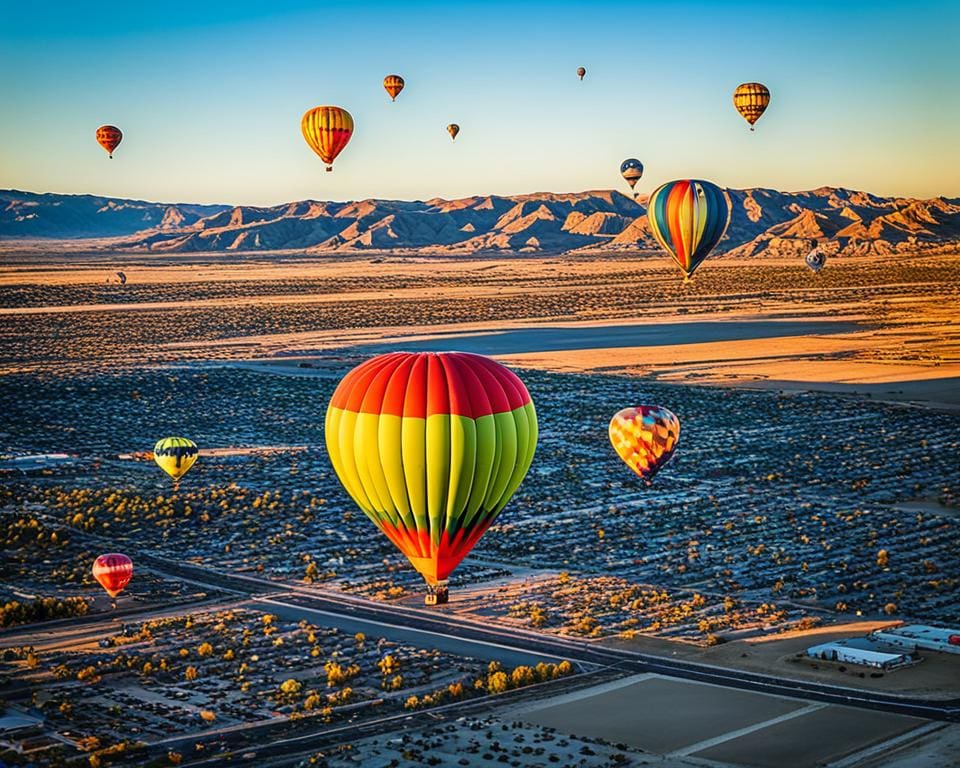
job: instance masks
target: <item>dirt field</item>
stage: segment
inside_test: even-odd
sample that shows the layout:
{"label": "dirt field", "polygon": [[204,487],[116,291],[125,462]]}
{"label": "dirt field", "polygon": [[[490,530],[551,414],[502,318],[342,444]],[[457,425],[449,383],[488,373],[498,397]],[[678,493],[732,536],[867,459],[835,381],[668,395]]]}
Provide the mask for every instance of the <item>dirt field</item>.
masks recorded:
{"label": "dirt field", "polygon": [[[960,258],[955,254],[838,260],[816,278],[798,263],[781,260],[716,260],[685,286],[665,260],[616,255],[525,259],[422,259],[377,255],[351,259],[306,259],[292,255],[91,256],[7,253],[0,271],[0,337],[11,340],[0,370],[33,370],[101,362],[110,365],[226,357],[233,359],[360,348],[364,352],[401,347],[475,349],[520,366],[563,371],[626,372],[665,382],[844,392],[882,399],[960,404],[960,325],[956,321],[956,285],[960,283]],[[173,313],[179,318],[174,330],[158,339],[146,329],[163,327]],[[121,266],[129,280],[121,287],[114,274]]]}
{"label": "dirt field", "polygon": [[739,766],[756,766],[760,768],[806,768],[857,753],[926,725],[925,720],[795,700],[646,675],[573,694],[547,706],[539,706],[521,713],[524,720],[581,736],[598,737],[614,743],[620,742],[658,754],[708,760]]}

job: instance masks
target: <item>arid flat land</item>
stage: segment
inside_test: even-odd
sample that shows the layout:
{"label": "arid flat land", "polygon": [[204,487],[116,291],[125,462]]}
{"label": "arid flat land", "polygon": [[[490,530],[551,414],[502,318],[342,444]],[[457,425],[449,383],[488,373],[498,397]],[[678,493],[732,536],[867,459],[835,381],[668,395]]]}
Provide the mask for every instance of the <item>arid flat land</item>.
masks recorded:
{"label": "arid flat land", "polygon": [[[960,318],[956,309],[960,283],[959,254],[836,259],[817,277],[796,261],[718,259],[703,266],[692,283],[684,284],[667,258],[613,255],[546,258],[400,258],[386,254],[348,259],[222,255],[67,256],[6,253],[0,272],[0,370],[43,370],[102,365],[114,367],[215,358],[241,359],[342,351],[369,352],[393,348],[460,348],[491,354],[519,366],[561,371],[623,372],[667,382],[867,394],[882,399],[956,404],[960,398]],[[114,272],[122,268],[128,281],[120,286]]]}

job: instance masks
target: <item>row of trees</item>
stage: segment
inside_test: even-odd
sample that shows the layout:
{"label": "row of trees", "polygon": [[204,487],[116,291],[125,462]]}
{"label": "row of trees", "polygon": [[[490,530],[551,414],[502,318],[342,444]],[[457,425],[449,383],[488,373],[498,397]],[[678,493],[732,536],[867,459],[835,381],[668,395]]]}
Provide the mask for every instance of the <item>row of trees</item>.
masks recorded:
{"label": "row of trees", "polygon": [[86,615],[89,611],[90,603],[86,598],[78,597],[57,598],[53,597],[44,597],[24,602],[13,600],[0,605],[0,627],[11,627],[21,624]]}

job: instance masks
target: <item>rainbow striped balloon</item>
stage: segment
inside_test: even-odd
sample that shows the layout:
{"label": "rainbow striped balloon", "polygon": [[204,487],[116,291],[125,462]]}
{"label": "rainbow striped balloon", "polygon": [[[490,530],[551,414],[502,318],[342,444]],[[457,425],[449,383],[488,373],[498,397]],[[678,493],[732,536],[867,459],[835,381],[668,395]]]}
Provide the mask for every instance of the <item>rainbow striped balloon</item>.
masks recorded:
{"label": "rainbow striped balloon", "polygon": [[652,234],[674,259],[688,280],[724,235],[730,220],[730,207],[724,192],[711,182],[699,180],[676,180],[667,183],[656,189],[649,199],[647,215]]}
{"label": "rainbow striped balloon", "polygon": [[504,508],[524,478],[532,462],[538,437],[536,410],[525,385],[513,372],[487,357],[464,353],[392,353],[372,358],[353,369],[339,382],[326,413],[325,432],[327,448],[336,474],[354,501],[422,574],[429,586],[443,583]]}

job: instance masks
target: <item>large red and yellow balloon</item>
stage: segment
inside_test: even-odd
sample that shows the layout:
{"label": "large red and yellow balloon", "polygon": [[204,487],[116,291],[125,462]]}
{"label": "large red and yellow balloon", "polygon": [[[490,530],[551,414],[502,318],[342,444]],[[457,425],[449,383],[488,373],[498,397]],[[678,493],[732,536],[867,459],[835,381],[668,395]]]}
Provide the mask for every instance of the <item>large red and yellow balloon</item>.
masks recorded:
{"label": "large red and yellow balloon", "polygon": [[349,142],[354,130],[353,118],[345,109],[334,106],[319,106],[307,111],[302,117],[301,127],[304,138],[313,151],[326,163],[328,172],[333,170],[332,163]]}
{"label": "large red and yellow balloon", "polygon": [[729,223],[730,207],[724,192],[709,181],[687,179],[669,182],[657,188],[649,198],[647,214],[651,233],[676,262],[687,280],[707,257],[723,236]]}
{"label": "large red and yellow balloon", "polygon": [[446,579],[502,511],[523,480],[533,460],[538,434],[535,407],[525,386],[513,372],[489,358],[469,353],[399,353],[377,356],[352,369],[337,386],[327,410],[325,426],[326,445],[337,476],[355,502],[421,573],[428,585],[428,603],[446,601]]}
{"label": "large red and yellow balloon", "polygon": [[675,414],[662,406],[639,406],[620,410],[609,423],[609,434],[612,445],[622,460],[649,485],[653,477],[673,456],[680,434],[680,422]]}
{"label": "large red and yellow balloon", "polygon": [[96,140],[107,153],[112,160],[112,154],[122,140],[122,133],[120,129],[111,125],[101,125],[96,132]]}
{"label": "large red and yellow balloon", "polygon": [[115,598],[129,583],[133,574],[133,565],[131,559],[123,554],[111,553],[98,556],[93,564],[92,571],[94,577],[111,598]]}

